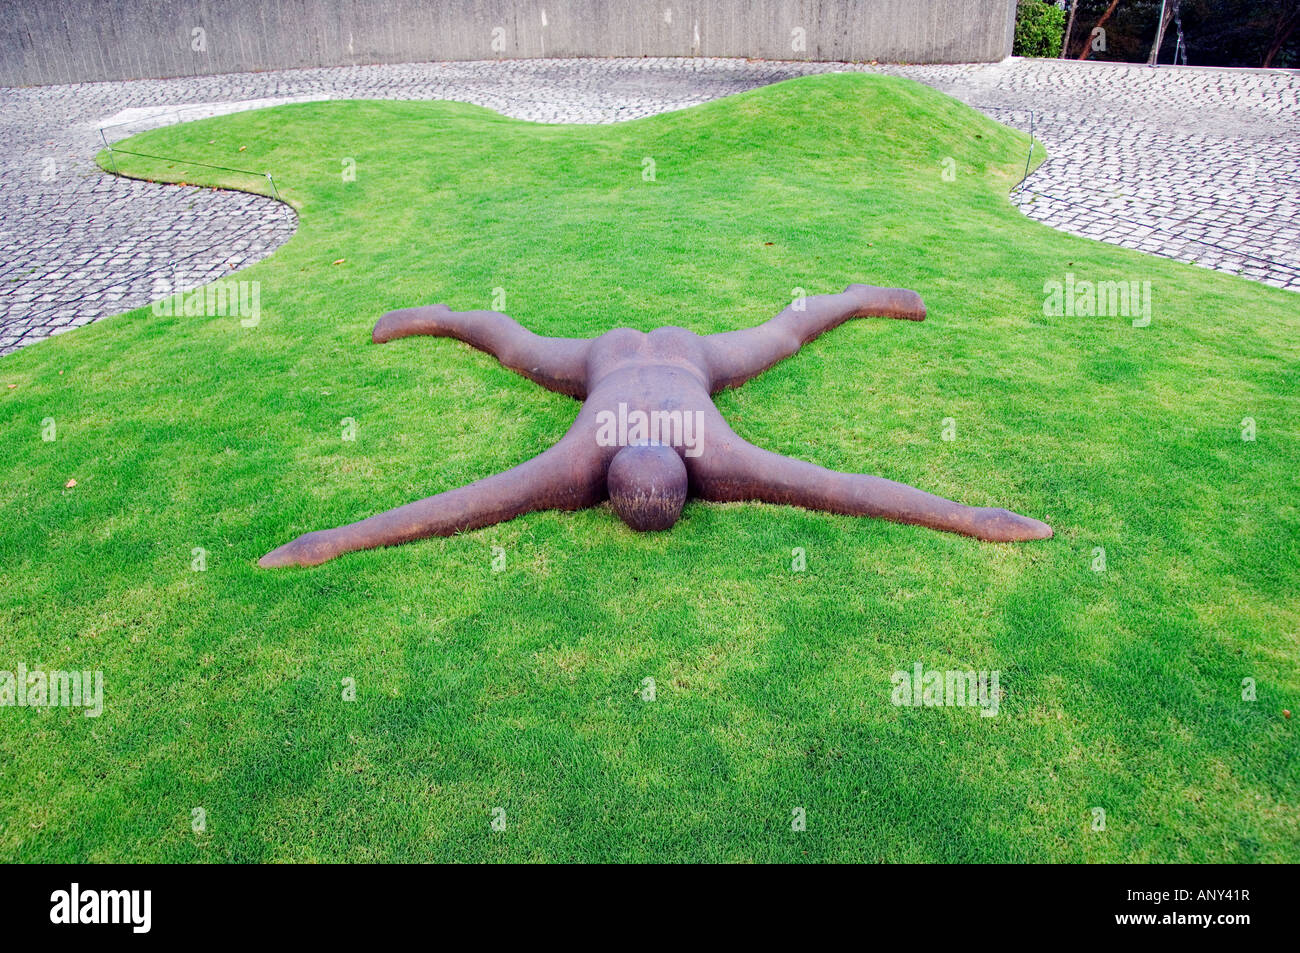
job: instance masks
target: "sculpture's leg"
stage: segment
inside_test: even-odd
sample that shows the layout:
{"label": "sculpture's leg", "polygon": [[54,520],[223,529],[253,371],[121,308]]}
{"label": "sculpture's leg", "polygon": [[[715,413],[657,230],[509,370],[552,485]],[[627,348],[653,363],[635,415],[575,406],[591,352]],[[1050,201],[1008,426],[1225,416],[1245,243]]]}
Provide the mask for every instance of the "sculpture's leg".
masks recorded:
{"label": "sculpture's leg", "polygon": [[715,393],[725,388],[738,386],[785,358],[794,354],[806,343],[851,318],[866,317],[883,317],[921,321],[926,317],[926,309],[919,295],[912,290],[852,284],[842,293],[807,297],[785,309],[775,317],[753,328],[709,335],[704,339],[711,378],[711,391]]}
{"label": "sculpture's leg", "polygon": [[270,552],[258,561],[262,568],[317,565],[346,552],[399,544],[431,536],[445,536],[509,520],[524,513],[546,509],[574,510],[596,505],[605,498],[605,476],[609,453],[602,453],[589,433],[579,436],[573,432],[538,456],[503,473],[333,529],[310,532]]}
{"label": "sculpture's leg", "polygon": [[758,448],[733,434],[720,416],[706,422],[707,438],[702,456],[688,463],[693,491],[700,498],[716,502],[757,501],[792,505],[846,515],[875,517],[963,534],[988,541],[1009,542],[1052,537],[1052,529],[1043,522],[1002,509],[967,506],[900,483],[870,475],[837,472]]}
{"label": "sculpture's leg", "polygon": [[551,390],[579,398],[585,398],[586,358],[591,343],[589,339],[544,337],[534,334],[506,315],[495,311],[454,312],[443,303],[430,306],[391,311],[382,316],[372,331],[372,342],[383,343],[399,338],[416,335],[452,337],[494,356],[506,367]]}

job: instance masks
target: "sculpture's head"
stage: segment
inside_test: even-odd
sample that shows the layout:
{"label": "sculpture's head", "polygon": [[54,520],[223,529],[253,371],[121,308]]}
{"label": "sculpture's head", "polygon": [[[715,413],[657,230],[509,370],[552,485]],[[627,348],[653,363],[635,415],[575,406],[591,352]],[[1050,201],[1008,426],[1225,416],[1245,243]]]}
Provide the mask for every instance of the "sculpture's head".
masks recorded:
{"label": "sculpture's head", "polygon": [[679,454],[671,447],[657,443],[642,443],[622,448],[612,459],[607,473],[607,486],[612,507],[622,520],[631,528],[638,531],[657,531],[670,529],[679,519],[687,494],[688,480],[686,468]]}

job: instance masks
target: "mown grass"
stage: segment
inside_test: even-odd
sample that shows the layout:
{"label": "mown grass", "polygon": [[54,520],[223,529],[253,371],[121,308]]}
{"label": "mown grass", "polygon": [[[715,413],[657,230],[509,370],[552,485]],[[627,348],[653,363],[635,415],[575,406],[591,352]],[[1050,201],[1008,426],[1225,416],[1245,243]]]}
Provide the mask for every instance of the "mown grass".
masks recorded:
{"label": "mown grass", "polygon": [[[249,329],[236,316],[164,317],[139,308],[0,360],[0,668],[102,669],[106,710],[97,720],[66,710],[0,709],[0,857],[19,861],[686,860],[739,861],[1297,861],[1296,725],[1281,713],[1297,705],[1297,296],[1254,283],[1066,235],[1022,217],[1005,198],[1024,165],[1028,139],[919,84],[875,76],[831,75],[794,80],[685,111],[608,127],[538,126],[458,103],[328,102],[239,114],[143,133],[126,149],[269,171],[302,220],[288,245],[235,278],[261,282],[261,323]],[[703,333],[748,326],[776,313],[797,287],[822,294],[856,281],[912,287],[928,302],[927,323],[853,321],[718,402],[738,432],[760,445],[836,468],[884,475],[974,504],[1006,506],[1052,523],[1054,540],[1005,547],[905,526],[762,505],[690,505],[671,534],[636,536],[606,510],[537,514],[463,536],[348,556],[309,571],[261,571],[254,560],[303,531],[340,524],[510,467],[553,443],[577,409],[455,341],[419,339],[372,347],[367,332],[385,309],[437,301],[475,309],[505,288],[505,311],[543,335],[679,324]],[[1001,712],[891,706],[891,673],[920,661],[930,668],[1001,671]],[[1044,316],[1044,281],[1150,280],[1154,318]],[[122,173],[156,180],[249,188],[246,177],[118,154]],[[791,571],[794,548],[807,551],[807,571]]]}

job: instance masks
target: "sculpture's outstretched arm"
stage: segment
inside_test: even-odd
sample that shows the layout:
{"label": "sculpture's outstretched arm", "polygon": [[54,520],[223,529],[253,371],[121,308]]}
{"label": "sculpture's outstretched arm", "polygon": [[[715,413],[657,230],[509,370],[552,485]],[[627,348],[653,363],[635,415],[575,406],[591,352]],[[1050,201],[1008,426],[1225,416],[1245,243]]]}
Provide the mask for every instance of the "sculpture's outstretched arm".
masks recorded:
{"label": "sculpture's outstretched arm", "polygon": [[797,352],[802,345],[851,318],[877,316],[921,321],[925,318],[925,307],[918,293],[906,289],[886,288],[853,283],[842,293],[807,297],[785,309],[774,318],[753,328],[706,336],[706,352],[712,379],[712,393],[740,385],[785,358]]}
{"label": "sculpture's outstretched arm", "polygon": [[307,533],[267,554],[258,563],[263,568],[316,565],[350,551],[395,545],[431,536],[445,536],[509,520],[524,513],[546,509],[575,510],[599,504],[606,496],[605,476],[610,452],[597,447],[591,427],[574,427],[562,440],[541,454],[505,472],[337,528]]}
{"label": "sculpture's outstretched arm", "polygon": [[688,464],[693,493],[703,499],[719,502],[755,500],[855,516],[869,516],[958,533],[987,541],[1008,542],[1052,537],[1048,524],[1002,509],[966,506],[893,481],[874,476],[837,472],[758,448],[735,435],[720,416],[709,415],[705,422],[704,453]]}
{"label": "sculpture's outstretched arm", "polygon": [[590,339],[545,337],[534,334],[505,314],[489,310],[457,312],[450,310],[444,303],[429,306],[391,311],[381,317],[372,331],[373,343],[382,343],[398,338],[416,335],[453,337],[494,356],[504,365],[546,388],[581,399],[585,397],[586,358],[591,343]]}

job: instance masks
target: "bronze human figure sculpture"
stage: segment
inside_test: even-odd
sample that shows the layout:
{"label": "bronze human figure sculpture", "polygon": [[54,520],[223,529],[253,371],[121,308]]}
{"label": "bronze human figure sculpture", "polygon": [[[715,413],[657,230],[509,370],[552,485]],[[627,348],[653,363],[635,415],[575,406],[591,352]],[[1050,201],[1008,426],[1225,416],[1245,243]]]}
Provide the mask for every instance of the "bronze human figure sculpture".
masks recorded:
{"label": "bronze human figure sculpture", "polygon": [[872,516],[1002,542],[1048,538],[1053,532],[1045,523],[1001,509],[966,506],[881,477],[837,472],[761,449],[736,436],[714,405],[710,395],[741,384],[799,350],[802,345],[851,318],[874,316],[923,321],[926,309],[919,295],[909,290],[852,284],[842,293],[801,298],[771,320],[750,329],[701,336],[679,327],[662,327],[648,333],[620,327],[592,339],[538,337],[504,314],[491,311],[454,312],[443,304],[387,312],[373,328],[375,344],[413,335],[450,336],[495,356],[504,365],[548,389],[583,400],[581,411],[567,433],[551,449],[507,471],[337,528],[307,533],[263,556],[259,566],[317,565],[343,553],[476,529],[540,509],[578,510],[609,499],[615,512],[634,530],[665,530],[675,524],[688,494],[709,501],[763,501],[856,516]]}

